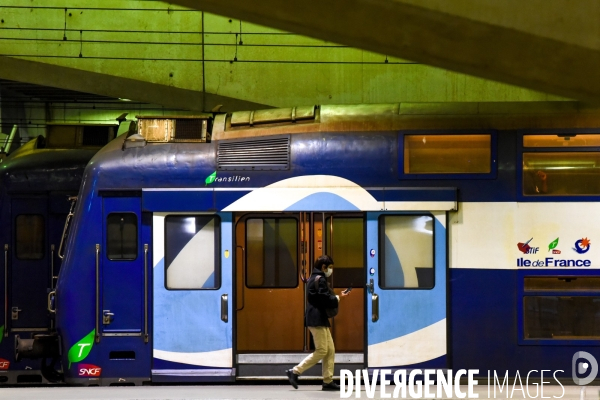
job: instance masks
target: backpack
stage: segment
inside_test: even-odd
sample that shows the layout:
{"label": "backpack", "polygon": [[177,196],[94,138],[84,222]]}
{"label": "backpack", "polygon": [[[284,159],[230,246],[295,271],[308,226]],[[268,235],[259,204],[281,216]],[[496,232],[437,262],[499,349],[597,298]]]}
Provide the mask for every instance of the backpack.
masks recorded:
{"label": "backpack", "polygon": [[[340,308],[337,307],[333,308],[326,308],[325,311],[327,315],[328,318],[332,318],[336,316],[338,313],[339,309]],[[318,277],[314,280],[316,288],[317,294],[318,292],[318,282],[321,277],[322,276],[316,276]],[[330,294],[334,294],[333,290],[328,285],[328,289]]]}

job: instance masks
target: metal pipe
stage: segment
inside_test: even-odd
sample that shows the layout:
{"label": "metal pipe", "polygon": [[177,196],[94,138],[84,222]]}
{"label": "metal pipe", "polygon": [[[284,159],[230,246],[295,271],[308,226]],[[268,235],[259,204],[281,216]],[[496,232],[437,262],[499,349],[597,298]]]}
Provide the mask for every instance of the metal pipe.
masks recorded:
{"label": "metal pipe", "polygon": [[148,343],[149,339],[148,328],[148,244],[144,244],[144,325],[144,343]]}
{"label": "metal pipe", "polygon": [[5,286],[4,289],[5,293],[4,306],[5,304],[4,310],[5,314],[4,325],[4,337],[8,337],[8,255],[9,245],[5,244],[4,248],[5,252],[4,260],[5,270],[4,278],[5,282]]}
{"label": "metal pipe", "polygon": [[69,200],[71,201],[71,205],[70,210],[64,225],[63,232],[61,237],[61,241],[59,245],[58,254],[59,258],[63,259],[64,257],[64,243],[65,243],[68,232],[68,228],[70,223],[70,221],[74,214],[74,209],[77,199],[77,197],[70,197]]}
{"label": "metal pipe", "polygon": [[54,273],[54,259],[55,245],[53,244],[52,243],[50,247],[51,251],[50,259],[51,273],[51,283],[50,288],[53,289],[54,289],[54,282],[55,278],[57,278]]}
{"label": "metal pipe", "polygon": [[99,322],[100,314],[99,316],[100,301],[100,297],[99,274],[99,264],[100,244],[95,244],[96,258],[96,311],[95,316],[96,314],[95,329],[95,343],[99,343],[100,339],[99,326]]}

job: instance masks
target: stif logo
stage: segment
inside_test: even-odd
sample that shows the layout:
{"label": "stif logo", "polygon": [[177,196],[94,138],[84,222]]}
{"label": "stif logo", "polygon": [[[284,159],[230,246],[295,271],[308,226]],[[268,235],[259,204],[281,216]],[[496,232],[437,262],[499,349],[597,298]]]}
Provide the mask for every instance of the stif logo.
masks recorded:
{"label": "stif logo", "polygon": [[90,377],[99,377],[101,374],[101,367],[95,366],[97,365],[87,364],[79,364],[78,367],[78,374],[79,376]]}
{"label": "stif logo", "polygon": [[10,361],[0,358],[0,370],[8,370],[10,366]]}
{"label": "stif logo", "polygon": [[532,247],[528,244],[532,241],[533,237],[526,242],[524,243],[518,242],[517,246],[519,250],[520,251],[525,254],[534,254],[538,252],[539,248],[540,247]]}

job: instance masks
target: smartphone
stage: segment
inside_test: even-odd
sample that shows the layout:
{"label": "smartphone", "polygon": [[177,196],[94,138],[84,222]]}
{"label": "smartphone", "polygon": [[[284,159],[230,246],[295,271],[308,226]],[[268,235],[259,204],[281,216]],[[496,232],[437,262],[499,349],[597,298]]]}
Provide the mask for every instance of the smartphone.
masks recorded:
{"label": "smartphone", "polygon": [[348,294],[351,290],[352,292],[352,287],[350,287],[348,288],[342,292],[345,294]]}

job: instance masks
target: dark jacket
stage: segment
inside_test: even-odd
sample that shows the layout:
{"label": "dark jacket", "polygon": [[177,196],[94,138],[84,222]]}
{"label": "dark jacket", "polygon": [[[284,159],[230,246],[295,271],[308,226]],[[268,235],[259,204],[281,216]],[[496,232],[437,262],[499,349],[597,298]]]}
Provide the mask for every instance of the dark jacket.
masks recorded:
{"label": "dark jacket", "polygon": [[[338,299],[329,288],[325,275],[321,270],[313,269],[312,274],[307,283],[307,306],[305,318],[305,325],[314,327],[321,326],[329,327],[330,325],[325,309],[338,307]],[[315,284],[315,280],[318,276],[322,277],[318,280],[318,284]]]}

